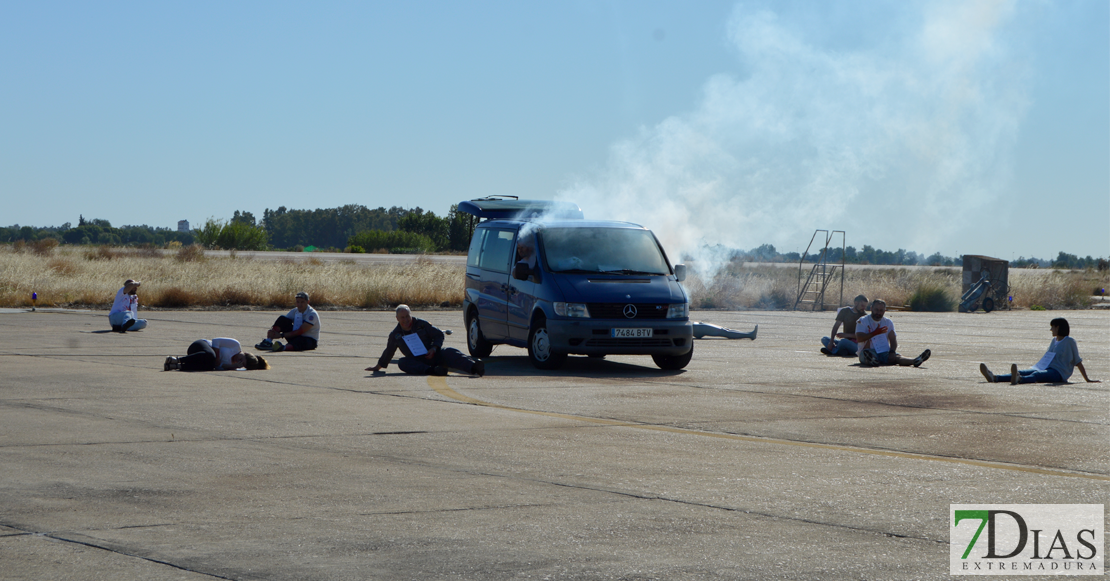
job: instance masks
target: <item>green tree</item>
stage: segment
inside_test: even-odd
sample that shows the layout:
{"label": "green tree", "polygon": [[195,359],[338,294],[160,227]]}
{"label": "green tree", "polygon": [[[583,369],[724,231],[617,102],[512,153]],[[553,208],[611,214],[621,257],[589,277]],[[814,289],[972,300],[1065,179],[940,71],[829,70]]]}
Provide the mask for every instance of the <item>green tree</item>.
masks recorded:
{"label": "green tree", "polygon": [[252,227],[256,226],[256,221],[254,216],[251,212],[245,211],[241,212],[235,209],[231,222],[236,223],[242,223]]}
{"label": "green tree", "polygon": [[263,250],[268,247],[266,231],[261,227],[249,225],[242,221],[236,222],[232,221],[226,223],[221,220],[209,218],[204,225],[196,231],[195,237],[198,242],[208,247],[218,247],[224,249],[249,250]]}
{"label": "green tree", "polygon": [[431,211],[426,212],[422,209],[417,207],[400,219],[397,224],[398,230],[424,235],[433,241],[436,250],[448,248],[450,228],[447,220],[439,218]]}
{"label": "green tree", "polygon": [[457,204],[451,206],[446,218],[448,225],[448,235],[449,241],[448,246],[450,250],[466,252],[469,248],[474,229],[477,222],[477,218],[470,214],[459,212]]}

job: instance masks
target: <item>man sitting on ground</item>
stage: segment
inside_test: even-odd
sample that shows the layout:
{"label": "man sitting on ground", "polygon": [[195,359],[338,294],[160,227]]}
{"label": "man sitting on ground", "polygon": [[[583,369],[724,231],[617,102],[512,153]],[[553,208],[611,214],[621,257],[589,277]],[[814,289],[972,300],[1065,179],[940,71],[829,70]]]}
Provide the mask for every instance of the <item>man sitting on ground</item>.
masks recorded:
{"label": "man sitting on ground", "polygon": [[118,290],[109,314],[109,321],[113,331],[117,332],[136,331],[146,328],[148,324],[147,320],[137,318],[138,303],[137,292],[141,282],[129,278],[122,288]]}
{"label": "man sitting on ground", "polygon": [[412,317],[410,308],[403,304],[397,307],[396,312],[397,325],[389,334],[386,347],[375,366],[366,368],[366,371],[377,372],[387,367],[396,351],[400,349],[404,356],[398,362],[399,369],[408,374],[446,376],[450,367],[473,375],[484,376],[485,367],[483,362],[470,357],[453,348],[443,348],[444,333],[425,320]]}
{"label": "man sitting on ground", "polygon": [[[857,320],[866,315],[867,299],[862,293],[855,298],[853,306],[846,306],[838,309],[835,322],[830,335],[821,339],[823,346],[820,351],[826,355],[845,356],[856,356],[858,352],[858,345],[855,333]],[[843,324],[844,332],[838,334],[838,329]]]}
{"label": "man sitting on ground", "polygon": [[[291,351],[306,351],[316,349],[319,340],[320,322],[318,314],[309,304],[309,295],[303,291],[297,293],[295,297],[296,306],[285,315],[278,317],[274,324],[267,333],[267,338],[254,346],[258,349],[279,352],[284,350]],[[285,338],[289,345],[284,345],[279,341],[275,342],[272,340]]]}
{"label": "man sitting on ground", "polygon": [[868,367],[887,365],[913,366],[918,367],[931,356],[931,351],[927,348],[915,359],[906,358],[897,354],[897,339],[892,319],[885,317],[886,303],[881,299],[876,299],[872,304],[871,315],[860,317],[856,325],[856,338],[859,345],[859,358],[862,365]]}

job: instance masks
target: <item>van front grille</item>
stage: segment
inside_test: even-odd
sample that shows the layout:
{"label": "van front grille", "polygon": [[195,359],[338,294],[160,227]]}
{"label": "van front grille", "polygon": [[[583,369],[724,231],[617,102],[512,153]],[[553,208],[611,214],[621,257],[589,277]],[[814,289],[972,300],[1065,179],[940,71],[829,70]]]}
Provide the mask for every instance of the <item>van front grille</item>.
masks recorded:
{"label": "van front grille", "polygon": [[[621,303],[586,303],[591,318],[596,319],[666,319],[670,304]],[[625,313],[626,307],[631,306],[635,307],[636,313],[634,317],[628,317]]]}

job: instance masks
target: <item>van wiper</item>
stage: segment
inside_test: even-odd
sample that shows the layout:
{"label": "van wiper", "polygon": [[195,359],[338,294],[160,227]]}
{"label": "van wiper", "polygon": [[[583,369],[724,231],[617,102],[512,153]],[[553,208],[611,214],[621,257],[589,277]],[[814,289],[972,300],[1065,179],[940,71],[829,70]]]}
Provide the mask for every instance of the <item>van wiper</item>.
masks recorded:
{"label": "van wiper", "polygon": [[641,271],[637,270],[627,269],[621,269],[619,270],[614,270],[600,271],[601,273],[608,274],[638,275],[660,275],[663,273]]}
{"label": "van wiper", "polygon": [[557,273],[576,274],[597,274],[600,272],[596,270],[580,269],[569,269],[565,270],[553,271]]}

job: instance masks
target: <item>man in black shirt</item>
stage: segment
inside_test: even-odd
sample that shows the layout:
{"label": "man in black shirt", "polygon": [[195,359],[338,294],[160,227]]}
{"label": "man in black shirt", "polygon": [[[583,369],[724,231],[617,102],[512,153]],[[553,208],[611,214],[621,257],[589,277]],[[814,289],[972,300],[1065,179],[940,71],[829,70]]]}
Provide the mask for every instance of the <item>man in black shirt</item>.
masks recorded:
{"label": "man in black shirt", "polygon": [[[823,337],[821,341],[824,346],[820,351],[826,355],[849,356],[856,356],[858,349],[855,334],[856,323],[860,317],[865,316],[868,302],[867,298],[861,294],[854,299],[854,304],[851,308],[847,306],[838,309],[836,319],[829,337]],[[838,329],[843,324],[845,332],[837,334]]]}
{"label": "man in black shirt", "polygon": [[399,305],[396,310],[396,317],[398,324],[389,334],[386,347],[376,365],[365,370],[375,372],[386,368],[398,348],[404,356],[398,361],[399,369],[408,374],[446,376],[448,367],[482,377],[485,371],[484,363],[468,356],[453,348],[443,348],[444,333],[425,320],[412,317],[410,308],[406,305]]}

